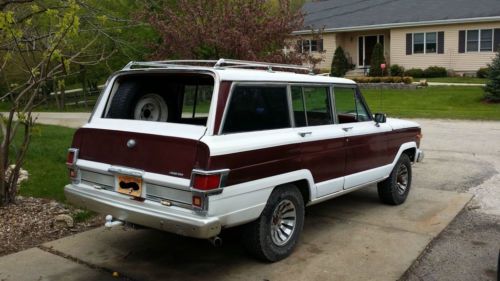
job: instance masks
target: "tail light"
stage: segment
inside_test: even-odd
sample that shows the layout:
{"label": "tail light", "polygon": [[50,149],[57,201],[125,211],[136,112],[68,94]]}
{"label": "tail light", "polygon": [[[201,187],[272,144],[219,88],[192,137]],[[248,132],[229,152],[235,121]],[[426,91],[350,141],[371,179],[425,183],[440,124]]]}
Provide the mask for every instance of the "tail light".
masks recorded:
{"label": "tail light", "polygon": [[67,155],[66,164],[68,166],[69,170],[69,176],[73,183],[79,183],[79,178],[78,176],[79,172],[77,167],[76,166],[76,162],[78,158],[78,154],[79,150],[75,148],[70,148]]}
{"label": "tail light", "polygon": [[67,150],[69,151],[68,152],[67,157],[66,164],[68,167],[72,167],[75,166],[76,162],[78,158],[78,152],[79,150],[75,148],[71,148]]}
{"label": "tail light", "polygon": [[227,168],[223,170],[209,171],[197,170],[193,170],[191,180],[191,187],[198,191],[207,191],[218,190],[224,186],[225,180],[229,171]]}
{"label": "tail light", "polygon": [[192,171],[191,181],[192,199],[192,205],[195,211],[204,214],[208,211],[209,196],[215,194],[221,193],[225,183],[229,170],[227,169],[211,171],[197,170],[196,169]]}

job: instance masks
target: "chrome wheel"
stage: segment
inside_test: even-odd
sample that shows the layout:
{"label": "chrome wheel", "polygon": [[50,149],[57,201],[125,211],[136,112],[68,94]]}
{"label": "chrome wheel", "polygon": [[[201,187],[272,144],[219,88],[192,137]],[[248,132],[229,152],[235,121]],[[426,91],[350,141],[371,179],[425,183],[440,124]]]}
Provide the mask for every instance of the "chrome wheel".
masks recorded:
{"label": "chrome wheel", "polygon": [[271,237],[274,244],[281,246],[287,243],[291,238],[295,230],[296,226],[297,214],[295,206],[290,200],[282,200],[276,207],[273,212],[271,220]]}
{"label": "chrome wheel", "polygon": [[408,185],[408,177],[409,179],[408,173],[408,169],[405,164],[401,164],[398,169],[397,176],[396,180],[397,190],[399,194],[403,194],[406,192]]}
{"label": "chrome wheel", "polygon": [[167,121],[168,113],[168,109],[167,105],[162,97],[157,94],[147,94],[140,99],[137,103],[134,110],[134,119],[137,120],[156,121],[163,122]]}

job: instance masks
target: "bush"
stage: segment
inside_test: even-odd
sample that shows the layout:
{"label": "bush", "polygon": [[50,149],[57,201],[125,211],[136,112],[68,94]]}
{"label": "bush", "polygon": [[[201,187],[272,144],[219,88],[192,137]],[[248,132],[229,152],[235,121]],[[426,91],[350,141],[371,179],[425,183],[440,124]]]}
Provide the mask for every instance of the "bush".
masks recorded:
{"label": "bush", "polygon": [[342,47],[339,46],[335,51],[331,67],[331,76],[342,77],[350,70],[351,66],[351,65],[348,60]]}
{"label": "bush", "polygon": [[406,70],[404,73],[405,76],[409,76],[415,78],[420,78],[424,77],[424,71],[422,69],[416,68],[411,68],[413,69]]}
{"label": "bush", "polygon": [[489,73],[490,69],[489,67],[484,67],[486,68],[481,68],[477,71],[476,76],[479,78],[488,78]]}
{"label": "bush", "polygon": [[358,83],[398,83],[411,84],[413,81],[412,77],[388,76],[390,77],[358,77],[352,78],[352,80]]}
{"label": "bush", "polygon": [[390,75],[393,76],[397,76],[401,77],[404,76],[404,71],[405,71],[404,67],[396,64],[390,66]]}
{"label": "bush", "polygon": [[447,73],[448,75],[446,68],[437,66],[431,66],[426,69],[423,72],[424,77],[428,78],[441,77],[447,77]]}
{"label": "bush", "polygon": [[484,89],[485,93],[485,100],[491,102],[500,102],[500,52],[497,53],[490,66],[489,67],[488,80]]}
{"label": "bush", "polygon": [[373,77],[377,77],[384,76],[387,74],[387,68],[383,70],[381,67],[381,64],[386,64],[386,61],[384,55],[384,46],[379,43],[377,43],[374,47],[371,58],[370,65],[369,76]]}

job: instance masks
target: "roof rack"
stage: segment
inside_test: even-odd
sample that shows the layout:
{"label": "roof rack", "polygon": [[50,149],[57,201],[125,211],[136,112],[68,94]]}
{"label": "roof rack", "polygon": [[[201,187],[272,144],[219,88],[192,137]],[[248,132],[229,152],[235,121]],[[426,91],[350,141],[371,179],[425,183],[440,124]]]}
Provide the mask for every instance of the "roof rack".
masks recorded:
{"label": "roof rack", "polygon": [[145,67],[156,67],[160,68],[180,66],[186,66],[190,67],[203,66],[212,67],[217,69],[232,68],[264,69],[271,72],[277,69],[282,71],[299,72],[307,72],[310,74],[314,74],[311,67],[299,65],[282,64],[263,62],[250,61],[226,59],[222,58],[218,60],[168,60],[162,61],[140,62],[132,61],[125,66],[123,70]]}

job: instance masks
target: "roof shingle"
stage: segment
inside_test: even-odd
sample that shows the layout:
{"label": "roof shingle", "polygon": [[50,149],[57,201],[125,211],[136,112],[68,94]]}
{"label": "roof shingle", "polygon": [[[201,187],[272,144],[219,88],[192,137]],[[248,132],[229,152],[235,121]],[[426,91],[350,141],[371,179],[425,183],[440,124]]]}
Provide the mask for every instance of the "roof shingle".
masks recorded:
{"label": "roof shingle", "polygon": [[324,27],[330,29],[389,24],[436,21],[445,20],[464,19],[500,16],[500,0],[495,0],[410,0],[329,0],[306,3],[301,10],[305,13],[304,28],[320,28]]}

